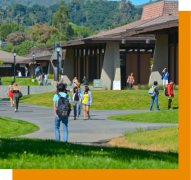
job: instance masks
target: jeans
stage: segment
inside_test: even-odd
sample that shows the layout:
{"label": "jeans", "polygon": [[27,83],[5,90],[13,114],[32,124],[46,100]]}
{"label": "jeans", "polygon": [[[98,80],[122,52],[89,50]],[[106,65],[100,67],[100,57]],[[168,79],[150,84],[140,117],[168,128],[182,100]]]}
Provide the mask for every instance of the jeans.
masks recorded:
{"label": "jeans", "polygon": [[131,90],[133,86],[133,84],[131,83],[129,83],[129,90]]}
{"label": "jeans", "polygon": [[79,116],[81,113],[81,104],[79,104]]}
{"label": "jeans", "polygon": [[79,113],[79,102],[73,102],[74,112],[74,117],[78,117]]}
{"label": "jeans", "polygon": [[26,78],[27,76],[27,74],[29,73],[25,73]]}
{"label": "jeans", "polygon": [[151,103],[149,109],[150,110],[152,110],[152,108],[155,100],[157,110],[161,110],[159,109],[158,100],[158,96],[155,96],[151,97]]}
{"label": "jeans", "polygon": [[60,122],[62,121],[63,127],[63,141],[66,142],[68,141],[68,117],[65,118],[56,116],[55,119],[55,133],[56,141],[60,141],[60,129],[59,131],[60,126]]}
{"label": "jeans", "polygon": [[172,98],[171,100],[169,97],[168,105],[168,109],[172,108],[171,107]]}
{"label": "jeans", "polygon": [[48,80],[45,80],[45,85],[47,85]]}

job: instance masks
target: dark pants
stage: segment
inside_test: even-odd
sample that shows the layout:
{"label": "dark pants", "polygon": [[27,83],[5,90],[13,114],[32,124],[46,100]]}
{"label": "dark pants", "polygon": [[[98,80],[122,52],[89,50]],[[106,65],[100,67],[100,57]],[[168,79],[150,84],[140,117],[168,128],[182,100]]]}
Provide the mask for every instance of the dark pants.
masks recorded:
{"label": "dark pants", "polygon": [[168,109],[172,108],[171,107],[171,105],[172,99],[169,99],[168,104]]}
{"label": "dark pants", "polygon": [[15,109],[18,109],[19,99],[19,93],[14,93],[13,96],[14,103],[15,105]]}
{"label": "dark pants", "polygon": [[129,89],[131,90],[133,86],[133,84],[131,83],[129,83]]}

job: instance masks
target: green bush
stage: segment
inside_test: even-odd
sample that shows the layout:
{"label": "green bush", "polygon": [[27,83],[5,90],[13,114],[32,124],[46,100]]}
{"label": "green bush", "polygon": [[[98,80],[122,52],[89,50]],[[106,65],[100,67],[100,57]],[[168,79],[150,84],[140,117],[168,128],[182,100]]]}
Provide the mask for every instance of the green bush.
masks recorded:
{"label": "green bush", "polygon": [[54,79],[54,74],[48,74],[48,79]]}
{"label": "green bush", "polygon": [[31,76],[31,79],[36,79],[36,78],[35,74],[34,76]]}
{"label": "green bush", "polygon": [[149,84],[145,84],[145,85],[138,86],[140,87],[137,89],[142,90],[149,90],[151,88],[147,85]]}

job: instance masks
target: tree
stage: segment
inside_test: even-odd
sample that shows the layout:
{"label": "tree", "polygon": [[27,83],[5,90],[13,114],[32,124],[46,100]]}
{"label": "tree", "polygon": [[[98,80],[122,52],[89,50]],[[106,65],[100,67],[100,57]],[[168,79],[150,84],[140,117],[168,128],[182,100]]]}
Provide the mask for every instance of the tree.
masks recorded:
{"label": "tree", "polygon": [[[68,20],[69,14],[68,10],[67,12],[67,7],[63,5],[61,6],[60,6],[59,10],[56,12],[53,18],[53,25],[58,29],[60,30],[58,31],[62,31],[66,30],[67,26],[69,23],[69,18]],[[61,30],[60,28],[61,26]]]}
{"label": "tree", "polygon": [[19,45],[23,42],[27,40],[30,40],[30,37],[23,32],[19,31],[17,31],[8,35],[6,40],[8,43],[12,43],[15,47],[15,45]]}
{"label": "tree", "polygon": [[1,61],[0,59],[0,65],[4,64],[3,63],[2,59]]}
{"label": "tree", "polygon": [[7,24],[9,23],[5,23],[3,24],[2,24],[0,29],[1,33],[2,41],[4,41],[6,39],[7,35],[16,31],[22,31],[22,30],[18,25],[17,23]]}
{"label": "tree", "polygon": [[58,29],[52,26],[48,26],[47,24],[41,24],[37,23],[31,28],[30,28],[28,32],[32,41],[39,43],[45,43],[50,39],[53,34],[59,34]]}

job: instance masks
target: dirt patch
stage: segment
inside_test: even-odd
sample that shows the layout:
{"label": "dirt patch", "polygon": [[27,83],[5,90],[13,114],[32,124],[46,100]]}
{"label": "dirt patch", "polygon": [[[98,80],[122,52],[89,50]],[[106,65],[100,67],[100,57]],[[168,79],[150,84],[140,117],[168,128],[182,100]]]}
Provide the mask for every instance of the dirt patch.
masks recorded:
{"label": "dirt patch", "polygon": [[129,148],[134,149],[138,149],[152,151],[168,151],[168,149],[167,148],[154,145],[148,145],[142,146],[144,145],[139,145],[136,143],[129,142],[124,136],[121,136],[114,138],[110,140],[106,143],[104,144],[105,146],[116,147]]}

